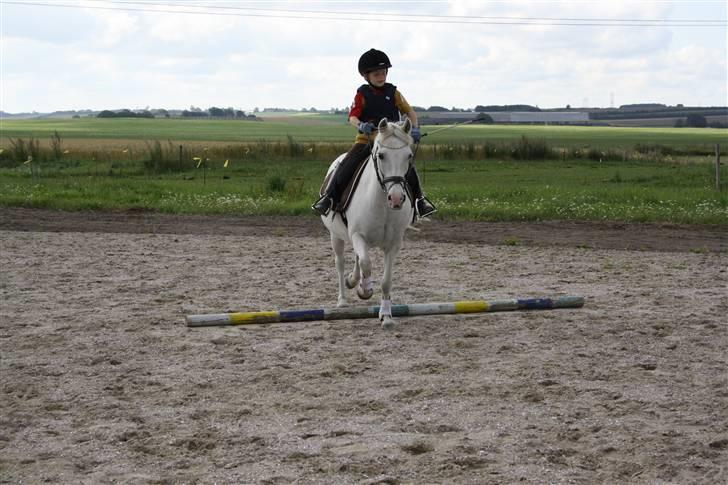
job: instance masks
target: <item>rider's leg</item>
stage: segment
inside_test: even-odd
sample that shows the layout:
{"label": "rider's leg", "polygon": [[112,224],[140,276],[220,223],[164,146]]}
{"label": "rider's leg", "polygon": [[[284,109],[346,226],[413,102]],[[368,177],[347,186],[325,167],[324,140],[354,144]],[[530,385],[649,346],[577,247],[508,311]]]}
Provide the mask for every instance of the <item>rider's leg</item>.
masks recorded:
{"label": "rider's leg", "polygon": [[339,197],[353,176],[360,162],[370,155],[371,151],[370,145],[357,143],[353,146],[338,166],[322,197],[317,200],[311,208],[322,215],[326,215],[338,202]]}
{"label": "rider's leg", "polygon": [[419,217],[421,218],[429,216],[437,210],[434,205],[424,196],[422,190],[418,175],[415,169],[414,165],[412,165],[405,176],[406,180],[412,191],[415,201],[416,210]]}

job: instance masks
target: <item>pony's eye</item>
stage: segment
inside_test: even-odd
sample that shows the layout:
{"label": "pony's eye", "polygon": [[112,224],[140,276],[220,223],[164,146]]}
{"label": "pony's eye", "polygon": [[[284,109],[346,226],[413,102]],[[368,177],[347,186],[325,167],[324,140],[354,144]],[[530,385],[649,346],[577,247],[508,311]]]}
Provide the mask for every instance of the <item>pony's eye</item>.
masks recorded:
{"label": "pony's eye", "polygon": [[384,158],[384,154],[380,153],[378,153],[378,158],[381,160],[385,159]]}
{"label": "pony's eye", "polygon": [[408,158],[411,160],[413,158],[413,154],[411,153],[409,153]]}

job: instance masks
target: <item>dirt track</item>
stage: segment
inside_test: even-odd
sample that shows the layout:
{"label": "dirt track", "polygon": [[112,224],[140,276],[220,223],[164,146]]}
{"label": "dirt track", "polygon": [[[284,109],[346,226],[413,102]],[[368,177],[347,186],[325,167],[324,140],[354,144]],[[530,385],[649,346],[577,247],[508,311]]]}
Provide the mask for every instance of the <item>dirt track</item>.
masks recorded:
{"label": "dirt track", "polygon": [[[396,332],[383,332],[375,321],[362,320],[225,328],[188,329],[183,322],[184,313],[332,306],[335,302],[335,273],[326,233],[316,219],[183,217],[142,214],[106,214],[0,209],[0,379],[0,481],[74,483],[291,483],[513,483],[617,482],[726,483],[728,477],[728,231],[714,227],[556,223],[542,224],[460,224],[435,222],[406,241],[395,275],[395,301],[407,303],[570,294],[586,297],[584,309],[402,319]],[[381,254],[375,253],[375,268],[381,268]]]}

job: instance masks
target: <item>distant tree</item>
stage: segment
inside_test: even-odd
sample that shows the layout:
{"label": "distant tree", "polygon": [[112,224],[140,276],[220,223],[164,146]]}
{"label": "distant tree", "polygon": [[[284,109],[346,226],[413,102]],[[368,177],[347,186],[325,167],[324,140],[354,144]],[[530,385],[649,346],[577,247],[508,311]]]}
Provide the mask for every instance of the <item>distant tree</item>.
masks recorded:
{"label": "distant tree", "polygon": [[224,110],[220,108],[216,107],[209,107],[208,111],[211,117],[223,117],[224,115]]}
{"label": "distant tree", "polygon": [[113,112],[109,110],[103,110],[96,116],[99,118],[111,118],[115,117],[116,114]]}
{"label": "distant tree", "polygon": [[705,117],[701,115],[697,114],[689,114],[686,119],[685,125],[689,127],[698,127],[703,128],[707,126],[707,121]]}
{"label": "distant tree", "polygon": [[182,113],[182,117],[199,118],[208,117],[208,113],[200,111],[193,111],[183,110]]}
{"label": "distant tree", "polygon": [[570,104],[567,104],[565,109],[568,110],[572,109],[571,108]]}
{"label": "distant tree", "polygon": [[494,122],[493,118],[489,115],[485,113],[482,112],[477,115],[476,119],[481,123],[486,124],[491,124]]}
{"label": "distant tree", "polygon": [[446,108],[441,106],[431,106],[425,111],[432,112],[446,112],[450,111]]}
{"label": "distant tree", "polygon": [[648,109],[665,108],[666,106],[665,104],[657,103],[639,103],[635,104],[630,104],[622,105],[618,108],[623,109]]}
{"label": "distant tree", "polygon": [[246,113],[245,112],[241,110],[237,110],[236,112],[235,110],[235,118],[237,118],[242,119],[246,117]]}
{"label": "distant tree", "polygon": [[540,112],[541,109],[535,106],[527,105],[490,105],[488,106],[478,105],[473,109],[477,112],[485,112],[489,111],[494,112],[522,111],[529,112]]}

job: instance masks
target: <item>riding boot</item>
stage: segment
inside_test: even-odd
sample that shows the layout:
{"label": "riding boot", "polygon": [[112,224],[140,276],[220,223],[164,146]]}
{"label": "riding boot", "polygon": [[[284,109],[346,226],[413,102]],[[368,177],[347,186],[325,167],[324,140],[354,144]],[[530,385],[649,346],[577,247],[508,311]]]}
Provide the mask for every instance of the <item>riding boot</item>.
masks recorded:
{"label": "riding boot", "polygon": [[424,196],[422,190],[418,175],[415,169],[414,165],[412,165],[405,176],[406,180],[412,191],[412,193],[415,199],[415,206],[418,217],[423,218],[429,216],[437,211],[436,207]]}
{"label": "riding boot", "polygon": [[339,203],[339,198],[353,176],[360,162],[371,154],[371,149],[370,145],[356,143],[350,150],[344,158],[340,162],[322,196],[312,205],[312,209],[323,216],[327,215],[329,211],[336,208]]}

